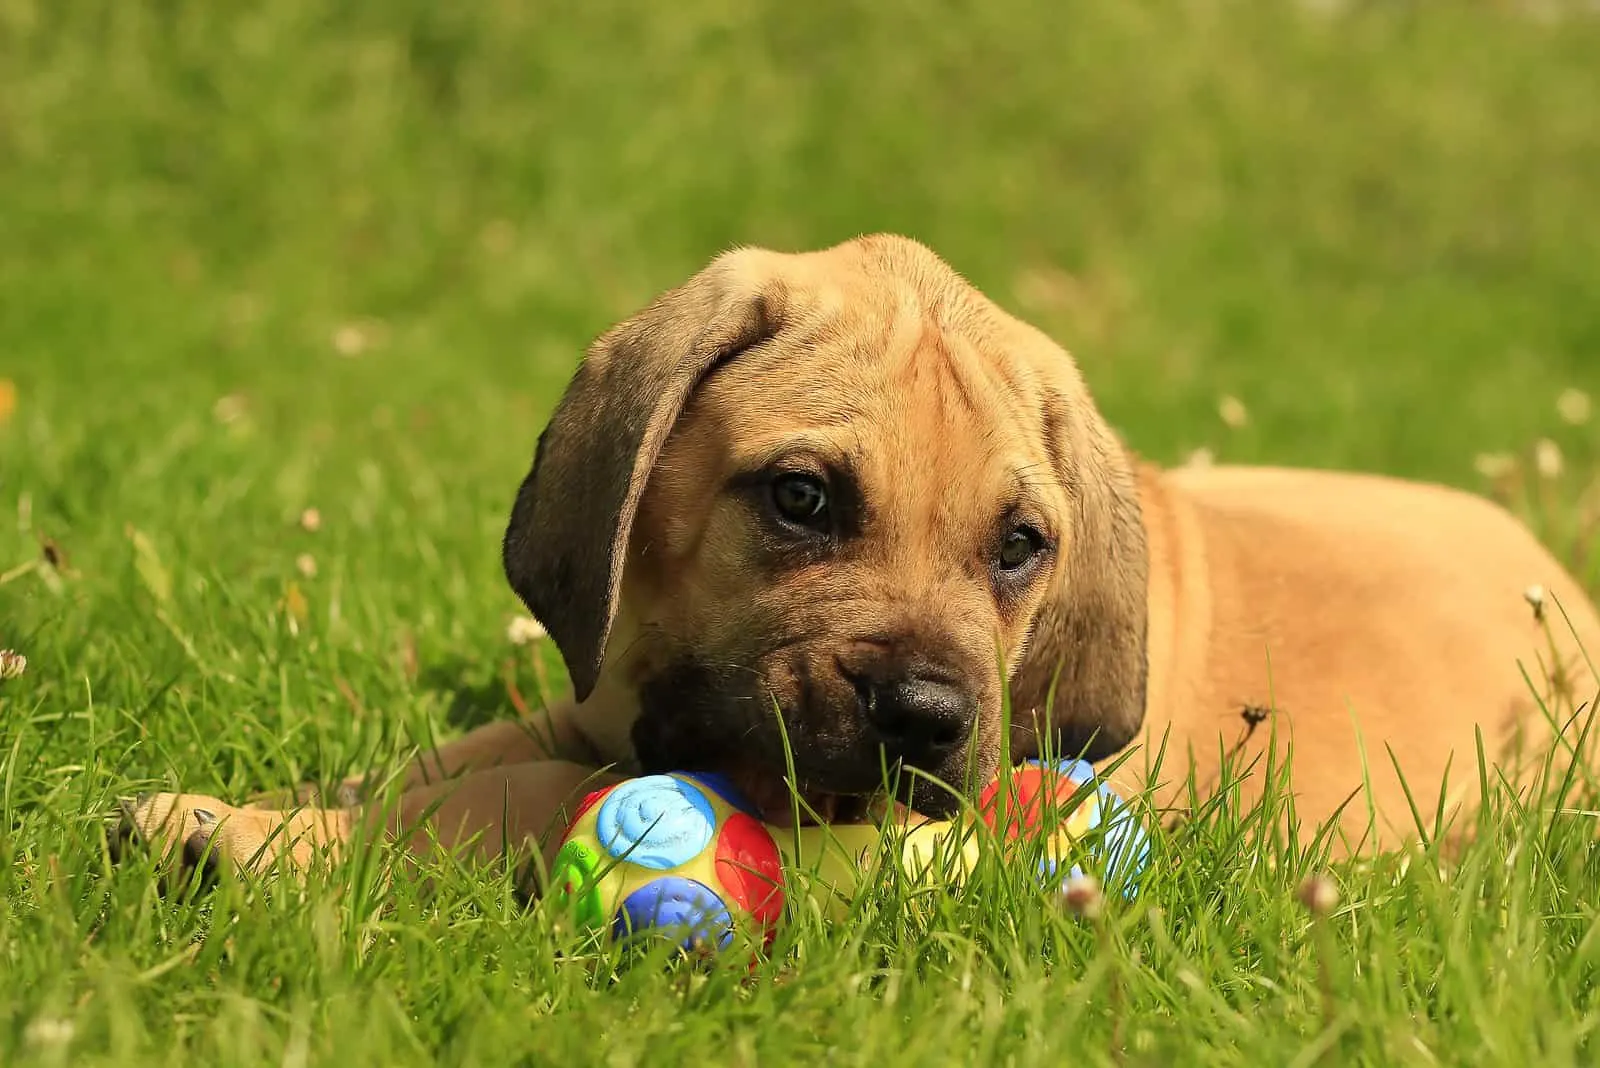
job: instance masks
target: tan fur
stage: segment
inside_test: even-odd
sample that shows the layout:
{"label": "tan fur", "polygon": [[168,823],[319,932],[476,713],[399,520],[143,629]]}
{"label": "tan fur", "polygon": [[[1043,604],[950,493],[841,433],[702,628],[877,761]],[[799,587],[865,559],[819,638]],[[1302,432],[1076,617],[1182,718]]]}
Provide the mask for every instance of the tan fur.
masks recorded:
{"label": "tan fur", "polygon": [[[1476,496],[1451,489],[1366,475],[1225,467],[1147,474],[1144,483],[1153,547],[1151,708],[1144,729],[1147,752],[1167,737],[1178,758],[1192,755],[1200,782],[1214,784],[1221,753],[1247,734],[1240,710],[1248,707],[1276,709],[1237,750],[1242,765],[1261,758],[1274,725],[1281,745],[1293,745],[1292,786],[1308,833],[1358,790],[1340,822],[1349,840],[1381,848],[1416,835],[1412,801],[1431,823],[1442,794],[1455,810],[1479,796],[1477,735],[1481,730],[1486,759],[1522,783],[1548,750],[1551,733],[1538,703],[1563,722],[1596,696],[1596,683],[1572,630],[1592,656],[1600,649],[1600,621],[1584,592],[1525,528],[1500,508]],[[1536,585],[1547,591],[1546,622],[1541,624],[1523,594]],[[1186,761],[1177,759],[1162,778],[1182,775]],[[1260,778],[1245,784],[1246,797],[1256,794]],[[1368,829],[1370,800],[1378,825]]]}
{"label": "tan fur", "polygon": [[[1439,487],[1357,475],[1231,467],[1163,472],[1136,462],[1106,427],[1069,356],[1040,333],[998,309],[920,244],[880,235],[803,256],[744,249],[729,254],[596,341],[553,417],[513,510],[505,546],[507,577],[561,646],[579,702],[553,710],[554,733],[489,726],[442,750],[434,765],[462,778],[428,786],[419,767],[395,807],[286,814],[187,795],[158,795],[135,806],[128,826],[168,845],[201,841],[246,867],[308,842],[336,849],[357,826],[456,843],[535,840],[599,764],[621,775],[686,752],[736,776],[769,804],[784,767],[773,707],[781,707],[804,792],[820,801],[871,787],[859,779],[869,743],[845,678],[887,662],[919,664],[976,702],[971,759],[936,771],[956,787],[992,775],[1001,756],[1001,687],[1009,684],[1017,717],[1012,752],[1031,753],[1044,738],[1099,759],[1138,743],[1120,778],[1129,790],[1146,786],[1149,755],[1166,748],[1157,800],[1178,807],[1190,768],[1204,788],[1215,784],[1224,752],[1246,765],[1275,737],[1292,755],[1297,811],[1307,835],[1371,782],[1341,817],[1347,844],[1390,845],[1415,833],[1391,750],[1421,810],[1471,799],[1477,780],[1476,731],[1500,763],[1550,742],[1521,669],[1542,680],[1559,657],[1557,710],[1591,699],[1596,686],[1555,603],[1559,601],[1588,650],[1600,657],[1600,620],[1581,589],[1521,525],[1488,501]],[[761,472],[777,461],[848,471],[861,500],[859,530],[825,550],[796,550],[761,512]],[[1054,545],[1028,580],[1009,585],[990,566],[1007,515],[1038,527]],[[1549,627],[1539,625],[1522,593],[1536,583],[1550,592]],[[690,695],[676,708],[662,689],[682,683]]]}

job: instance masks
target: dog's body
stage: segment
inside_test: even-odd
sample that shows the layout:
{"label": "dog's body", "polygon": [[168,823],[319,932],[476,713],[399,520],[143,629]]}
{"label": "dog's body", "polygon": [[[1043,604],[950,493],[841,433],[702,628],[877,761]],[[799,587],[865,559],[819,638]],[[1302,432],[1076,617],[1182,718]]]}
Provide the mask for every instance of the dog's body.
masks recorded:
{"label": "dog's body", "polygon": [[[1431,823],[1443,793],[1453,810],[1479,796],[1478,733],[1487,759],[1525,783],[1555,735],[1546,717],[1566,719],[1594,693],[1595,679],[1574,638],[1575,629],[1585,650],[1600,648],[1600,623],[1582,591],[1526,529],[1498,507],[1460,491],[1369,476],[1221,467],[1170,472],[1150,481],[1162,504],[1148,510],[1153,541],[1151,703],[1145,726],[1146,749],[1158,748],[1164,734],[1193,765],[1200,785],[1216,785],[1220,755],[1242,737],[1240,768],[1261,755],[1274,727],[1280,746],[1292,747],[1292,785],[1298,814],[1309,831],[1349,801],[1340,824],[1348,840],[1377,846],[1416,836],[1412,801]],[[1549,598],[1542,623],[1526,595],[1541,585]],[[1247,799],[1263,784],[1259,773],[1242,785]],[[1250,726],[1257,712],[1271,709],[1272,719]]]}
{"label": "dog's body", "polygon": [[[1577,644],[1600,656],[1600,619],[1578,585],[1520,524],[1486,500],[1436,487],[1356,475],[1225,467],[1162,472],[1136,462],[1103,423],[1066,352],[984,299],[925,248],[900,238],[876,237],[797,257],[749,249],[729,254],[596,342],[551,421],[514,509],[504,548],[508,578],[563,651],[577,697],[537,730],[495,723],[443,749],[426,768],[464,778],[431,786],[417,767],[393,817],[449,844],[539,840],[561,807],[602,766],[612,775],[680,767],[730,772],[775,816],[789,749],[801,793],[822,812],[846,819],[898,767],[897,797],[924,812],[948,812],[954,791],[993,775],[1002,752],[1002,691],[1013,698],[1012,755],[1042,746],[1101,759],[1143,742],[1119,774],[1131,790],[1145,786],[1152,756],[1165,752],[1156,801],[1178,806],[1189,770],[1205,791],[1226,759],[1243,771],[1273,739],[1292,748],[1297,815],[1307,831],[1339,814],[1347,843],[1390,844],[1416,830],[1404,784],[1425,812],[1477,793],[1477,743],[1518,782],[1554,736],[1524,670],[1558,717],[1593,695],[1596,681]],[[244,865],[286,852],[298,861],[382,818],[373,810],[241,810],[189,795],[156,795],[130,813],[136,830],[195,852],[200,842]],[[1524,595],[1536,585],[1550,598],[1543,624]]]}

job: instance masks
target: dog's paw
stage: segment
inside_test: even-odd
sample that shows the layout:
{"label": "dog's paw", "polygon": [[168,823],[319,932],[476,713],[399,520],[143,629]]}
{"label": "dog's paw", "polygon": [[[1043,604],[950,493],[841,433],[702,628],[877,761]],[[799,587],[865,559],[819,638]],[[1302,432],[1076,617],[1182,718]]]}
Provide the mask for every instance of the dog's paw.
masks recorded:
{"label": "dog's paw", "polygon": [[115,860],[138,846],[154,852],[165,867],[191,871],[198,869],[203,878],[213,877],[223,864],[242,874],[284,870],[303,874],[320,852],[335,848],[347,832],[340,814],[313,810],[293,812],[234,807],[206,795],[159,793],[121,802],[121,818],[111,840]]}

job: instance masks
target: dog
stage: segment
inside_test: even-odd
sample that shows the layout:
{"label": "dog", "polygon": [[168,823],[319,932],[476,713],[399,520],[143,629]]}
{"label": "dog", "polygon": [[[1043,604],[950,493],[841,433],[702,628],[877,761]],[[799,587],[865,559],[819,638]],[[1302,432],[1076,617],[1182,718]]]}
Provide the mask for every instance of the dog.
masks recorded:
{"label": "dog", "polygon": [[593,785],[652,770],[709,770],[729,774],[772,820],[798,795],[822,819],[860,819],[882,807],[942,816],[1010,758],[1050,751],[1118,764],[1114,780],[1169,814],[1224,786],[1258,800],[1264,777],[1235,771],[1286,760],[1301,836],[1331,828],[1347,849],[1388,847],[1418,836],[1412,804],[1457,814],[1477,797],[1478,746],[1512,783],[1527,783],[1597,684],[1583,648],[1600,656],[1600,617],[1580,586],[1515,518],[1487,500],[1449,488],[1363,474],[1228,466],[1163,470],[1132,453],[1098,411],[1073,359],[1047,336],[991,302],[924,245],[879,234],[801,255],[747,247],[728,252],[593,343],[549,421],[511,510],[502,550],[507,580],[560,649],[574,694],[537,724],[494,722],[415,762],[391,803],[363,802],[361,781],[343,783],[339,804],[275,810],[183,794],[153,794],[127,806],[123,827],[171,856],[212,857],[246,868],[303,867],[367,830],[490,859],[509,841],[549,852],[565,806]]}

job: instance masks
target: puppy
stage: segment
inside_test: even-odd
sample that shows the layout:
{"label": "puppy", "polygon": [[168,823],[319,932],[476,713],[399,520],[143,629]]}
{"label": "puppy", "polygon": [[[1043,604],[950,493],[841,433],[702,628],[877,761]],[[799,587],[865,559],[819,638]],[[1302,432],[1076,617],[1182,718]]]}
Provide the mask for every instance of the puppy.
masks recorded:
{"label": "puppy", "polygon": [[[1600,620],[1579,586],[1521,525],[1491,503],[1454,490],[1361,475],[1268,469],[1159,470],[1136,459],[1106,425],[1067,352],[984,297],[929,250],[905,238],[874,235],[811,254],[734,250],[595,341],[555,411],[513,505],[502,552],[508,581],[561,649],[574,695],[538,727],[504,722],[477,730],[412,767],[395,804],[273,811],[188,795],[153,795],[129,807],[127,827],[165,849],[219,856],[242,866],[305,862],[364,827],[492,857],[504,842],[544,845],[564,803],[592,782],[661,769],[704,769],[732,774],[773,819],[789,810],[789,785],[824,818],[854,819],[882,786],[915,811],[942,815],[1011,757],[1051,750],[1101,761],[1138,746],[1118,771],[1119,784],[1172,811],[1244,768],[1243,800],[1259,796],[1264,758],[1288,759],[1302,833],[1333,822],[1346,848],[1389,845],[1416,834],[1411,804],[1456,812],[1477,790],[1477,743],[1520,784],[1597,683],[1578,643],[1600,656]],[[1534,584],[1546,590],[1542,622],[1523,595]]]}

